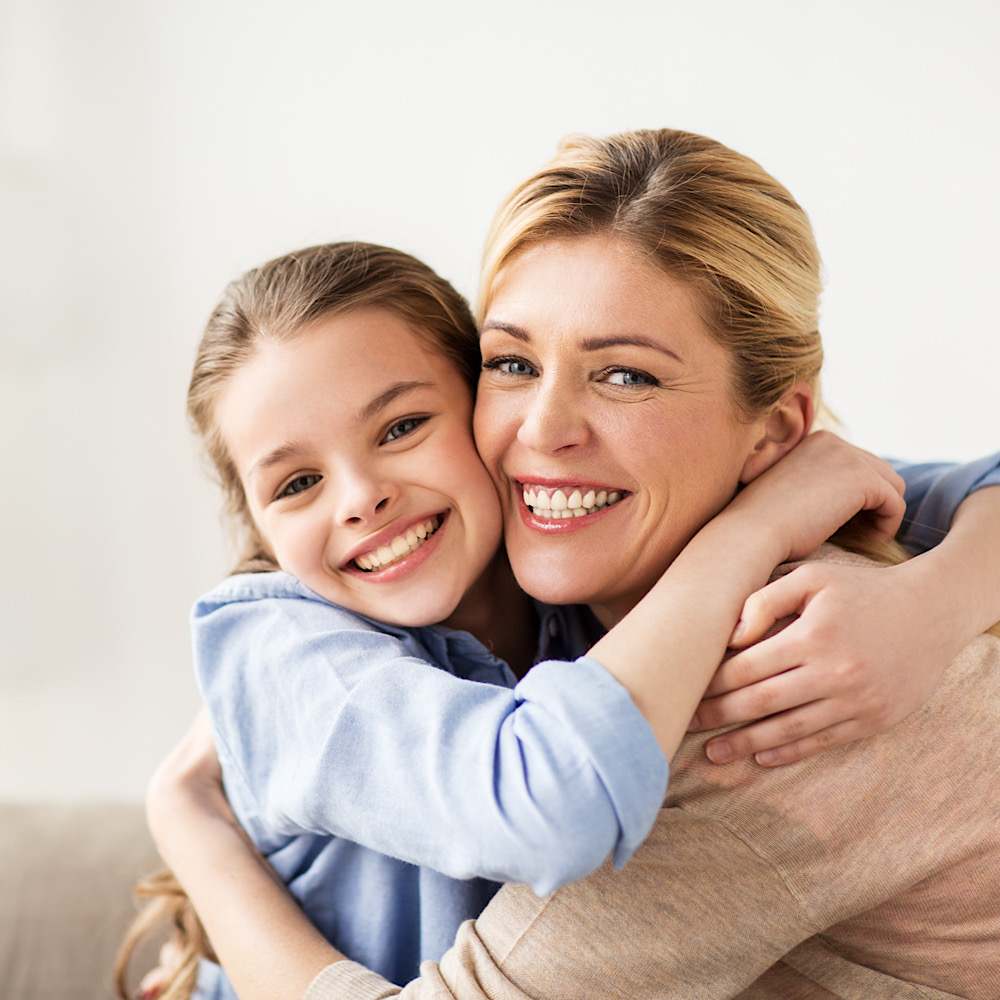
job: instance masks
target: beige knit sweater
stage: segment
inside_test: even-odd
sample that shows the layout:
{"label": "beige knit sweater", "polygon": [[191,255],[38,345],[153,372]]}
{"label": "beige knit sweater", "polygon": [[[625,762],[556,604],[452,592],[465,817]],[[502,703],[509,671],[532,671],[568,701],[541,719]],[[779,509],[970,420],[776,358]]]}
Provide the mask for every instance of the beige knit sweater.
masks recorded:
{"label": "beige knit sweater", "polygon": [[[422,977],[400,990],[351,961],[332,964],[313,981],[306,1000],[374,1000],[385,997],[444,1000],[641,1000],[738,998],[742,1000],[900,1000],[962,997],[989,1000],[1000,999],[1000,640],[983,635],[956,657],[929,702],[888,732],[792,765],[770,770],[745,761],[719,767],[706,762],[703,733],[686,738],[673,764],[668,798],[651,835],[621,872],[606,867],[542,900],[521,884],[505,886],[477,921],[466,923],[440,965],[424,963]],[[850,564],[864,561],[826,545],[812,558]]]}

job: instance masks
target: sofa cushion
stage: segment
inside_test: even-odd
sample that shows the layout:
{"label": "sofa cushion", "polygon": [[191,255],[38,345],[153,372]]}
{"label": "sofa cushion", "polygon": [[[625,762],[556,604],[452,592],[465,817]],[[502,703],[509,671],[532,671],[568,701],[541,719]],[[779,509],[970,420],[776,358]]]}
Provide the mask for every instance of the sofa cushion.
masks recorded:
{"label": "sofa cushion", "polygon": [[[112,967],[122,935],[137,911],[131,890],[137,877],[162,868],[146,827],[143,805],[134,803],[6,804],[0,804],[0,993],[5,1000],[105,1000],[113,996]],[[136,977],[153,962],[149,949],[137,964]]]}

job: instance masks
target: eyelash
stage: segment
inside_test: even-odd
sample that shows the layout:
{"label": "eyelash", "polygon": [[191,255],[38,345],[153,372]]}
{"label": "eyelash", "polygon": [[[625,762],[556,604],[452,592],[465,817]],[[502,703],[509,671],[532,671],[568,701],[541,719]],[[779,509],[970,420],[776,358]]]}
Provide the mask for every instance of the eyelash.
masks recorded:
{"label": "eyelash", "polygon": [[[527,362],[523,359],[515,356],[502,356],[487,361],[483,361],[481,367],[483,371],[496,371],[503,375],[514,378],[523,377],[534,372],[534,368]],[[519,364],[529,368],[531,372],[526,372],[516,373],[503,370],[502,366],[507,364]]]}
{"label": "eyelash", "polygon": [[[387,430],[383,436],[381,443],[387,443],[398,440],[413,433],[430,418],[426,416],[417,417],[411,416],[399,420],[393,423]],[[412,424],[412,427],[402,433],[392,436],[392,432],[401,427],[408,424]]]}
{"label": "eyelash", "polygon": [[623,367],[616,367],[605,370],[602,374],[602,380],[607,381],[608,376],[619,374],[641,378],[643,382],[623,383],[608,382],[608,384],[617,385],[623,388],[638,387],[646,386],[657,387],[661,384],[654,376],[644,371],[636,369]]}
{"label": "eyelash", "polygon": [[[317,484],[323,478],[318,474],[304,474],[295,477],[288,481],[280,490],[277,495],[276,499],[281,499],[297,495],[307,491]],[[293,488],[297,484],[301,483],[305,480],[314,480],[304,487],[297,489]]]}

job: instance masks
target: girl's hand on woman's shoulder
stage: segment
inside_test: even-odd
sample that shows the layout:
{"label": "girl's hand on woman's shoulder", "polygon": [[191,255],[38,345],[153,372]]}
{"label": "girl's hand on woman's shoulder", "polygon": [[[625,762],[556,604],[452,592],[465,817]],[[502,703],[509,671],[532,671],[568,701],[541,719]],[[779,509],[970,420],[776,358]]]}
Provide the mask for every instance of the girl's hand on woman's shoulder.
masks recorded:
{"label": "girl's hand on woman's shoulder", "polygon": [[[987,629],[1000,636],[995,623],[1000,614],[1000,487],[987,487],[972,494],[960,505],[946,537],[936,548],[898,565],[865,567],[818,563],[807,564],[749,596],[730,646],[742,650],[720,666],[690,727],[697,732],[727,725],[748,724],[707,741],[708,757],[720,763],[753,754],[765,766],[784,764],[886,729],[902,720],[929,697],[946,666],[968,642]],[[790,615],[799,615],[788,627],[770,638],[762,638],[775,622]]]}
{"label": "girl's hand on woman's shoulder", "polygon": [[[749,597],[730,645],[742,650],[720,666],[691,725],[695,731],[742,723],[753,722],[707,741],[707,756],[718,764],[753,754],[758,763],[769,766],[788,763],[892,727],[927,699],[955,651],[953,636],[934,626],[935,617],[925,605],[929,593],[909,562],[895,567],[859,567],[820,563],[804,565]],[[759,641],[774,624],[790,614],[799,616],[777,634]]]}
{"label": "girl's hand on woman's shoulder", "polygon": [[882,539],[891,539],[898,530],[905,512],[904,481],[887,462],[827,431],[818,431],[806,436],[783,457],[749,483],[721,514],[720,518],[737,518],[756,534],[766,532],[774,541],[777,563],[804,558],[859,512],[876,536]]}

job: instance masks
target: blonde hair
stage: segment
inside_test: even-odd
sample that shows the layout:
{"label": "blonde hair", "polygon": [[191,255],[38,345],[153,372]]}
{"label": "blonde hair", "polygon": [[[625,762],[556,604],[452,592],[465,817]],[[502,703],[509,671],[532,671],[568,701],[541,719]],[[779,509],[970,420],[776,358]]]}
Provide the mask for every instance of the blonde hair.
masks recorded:
{"label": "blonde hair", "polygon": [[[216,425],[215,411],[220,395],[234,375],[253,358],[263,343],[287,341],[320,319],[375,306],[405,321],[413,333],[451,362],[474,392],[481,364],[476,327],[468,305],[449,283],[413,256],[387,247],[353,241],[310,247],[269,261],[232,282],[211,314],[199,345],[188,390],[187,411],[223,491],[226,517],[237,538],[239,556],[234,573],[277,569],[251,516],[239,476]],[[150,932],[164,924],[172,928],[173,960],[158,1000],[187,1000],[196,986],[200,958],[215,960],[211,945],[185,892],[171,872],[163,872],[137,885],[136,894],[149,901],[128,931],[115,964],[116,995],[128,999],[127,972],[134,952]]]}
{"label": "blonde hair", "polygon": [[733,360],[733,402],[750,417],[774,405],[796,381],[807,381],[817,393],[823,353],[818,327],[820,260],[809,219],[787,190],[751,159],[711,139],[682,131],[662,129],[627,132],[601,139],[576,134],[562,141],[555,158],[511,193],[496,216],[485,247],[478,314],[482,321],[496,280],[506,264],[523,251],[546,241],[604,233],[621,239],[667,273],[693,285],[700,294],[706,324]]}
{"label": "blonde hair", "polygon": [[415,334],[452,362],[474,391],[480,362],[476,328],[466,300],[428,266],[402,251],[367,243],[343,242],[310,247],[279,257],[251,270],[229,285],[208,321],[197,352],[188,392],[187,411],[222,489],[229,526],[235,532],[239,554],[236,571],[272,570],[276,568],[250,515],[243,488],[214,420],[218,397],[233,375],[254,356],[263,342],[288,340],[319,319],[369,307],[382,308],[406,322]]}

